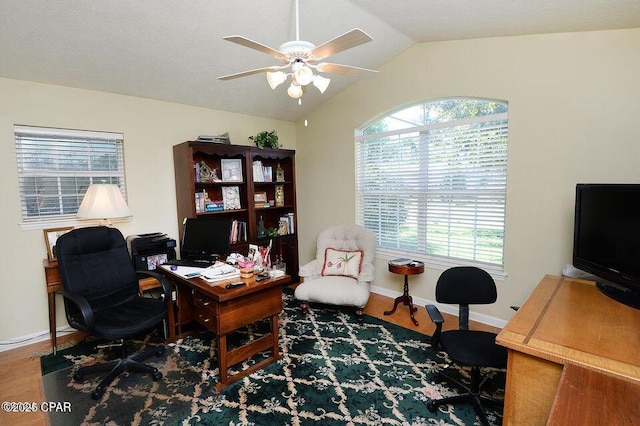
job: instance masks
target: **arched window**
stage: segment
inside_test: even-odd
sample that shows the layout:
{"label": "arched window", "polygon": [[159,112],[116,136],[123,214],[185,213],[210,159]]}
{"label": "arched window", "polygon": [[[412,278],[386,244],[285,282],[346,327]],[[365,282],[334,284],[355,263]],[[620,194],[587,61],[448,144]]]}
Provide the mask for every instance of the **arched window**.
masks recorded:
{"label": "arched window", "polygon": [[506,102],[464,98],[453,98],[425,102],[407,107],[378,119],[356,133],[357,199],[357,222],[374,231],[378,237],[379,253],[388,258],[405,257],[423,260],[430,266],[448,267],[460,264],[482,263],[489,272],[500,273],[503,269],[507,164],[508,120],[508,106]]}

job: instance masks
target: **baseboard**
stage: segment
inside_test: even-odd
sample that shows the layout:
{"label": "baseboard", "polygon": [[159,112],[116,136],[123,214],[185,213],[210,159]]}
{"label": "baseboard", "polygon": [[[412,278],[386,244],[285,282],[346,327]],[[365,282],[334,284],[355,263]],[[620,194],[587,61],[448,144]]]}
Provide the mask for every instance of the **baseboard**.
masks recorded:
{"label": "baseboard", "polygon": [[[33,333],[15,338],[10,340],[0,342],[0,352],[18,348],[40,342],[50,340],[50,334],[48,330],[42,331]],[[62,333],[67,334],[77,331],[67,326],[57,328],[58,337]]]}
{"label": "baseboard", "polygon": [[[440,311],[451,315],[458,316],[459,312],[455,305],[449,305],[441,304],[437,302],[419,297],[412,296],[413,302],[418,308],[422,307],[424,309],[424,305],[431,304],[437,306]],[[484,324],[499,328],[504,328],[508,321],[471,311],[470,310],[469,318],[474,321]],[[371,291],[374,293],[389,297],[394,299],[402,295],[402,293],[394,291],[381,287],[375,286],[371,286]]]}

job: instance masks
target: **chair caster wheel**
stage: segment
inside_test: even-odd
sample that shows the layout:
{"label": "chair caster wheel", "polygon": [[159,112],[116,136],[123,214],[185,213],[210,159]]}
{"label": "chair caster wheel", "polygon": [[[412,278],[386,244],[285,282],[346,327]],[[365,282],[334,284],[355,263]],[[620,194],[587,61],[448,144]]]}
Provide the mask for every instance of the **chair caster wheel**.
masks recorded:
{"label": "chair caster wheel", "polygon": [[165,352],[165,348],[164,346],[160,346],[155,353],[156,356],[158,357],[162,356]]}
{"label": "chair caster wheel", "polygon": [[162,373],[156,370],[156,371],[153,372],[152,377],[154,381],[158,381],[163,377]]}
{"label": "chair caster wheel", "polygon": [[80,371],[76,371],[73,375],[73,377],[74,381],[78,382],[84,379],[84,374]]}
{"label": "chair caster wheel", "polygon": [[91,394],[91,398],[95,400],[97,400],[101,398],[103,396],[104,392],[102,389],[103,388],[97,387]]}
{"label": "chair caster wheel", "polygon": [[437,411],[437,406],[434,405],[433,402],[428,402],[427,405],[427,409],[432,413],[436,413]]}

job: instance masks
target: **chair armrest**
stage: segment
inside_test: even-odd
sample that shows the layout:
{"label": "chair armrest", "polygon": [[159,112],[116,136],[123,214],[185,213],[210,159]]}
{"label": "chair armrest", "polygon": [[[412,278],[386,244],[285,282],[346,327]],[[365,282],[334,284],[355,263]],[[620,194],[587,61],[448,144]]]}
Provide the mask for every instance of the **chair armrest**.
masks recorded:
{"label": "chair armrest", "polygon": [[442,327],[444,322],[444,318],[438,309],[435,305],[425,305],[426,309],[431,320],[436,326],[436,329],[431,338],[432,344],[435,347],[441,347],[440,342],[440,336],[442,332]]}
{"label": "chair armrest", "polygon": [[440,324],[444,323],[444,319],[442,315],[438,309],[435,305],[427,305],[425,306],[430,317],[431,321],[437,325],[442,325]]}
{"label": "chair armrest", "polygon": [[163,301],[167,301],[170,296],[171,292],[171,286],[165,276],[159,273],[151,271],[146,271],[140,270],[142,271],[136,271],[136,273],[140,279],[140,276],[145,276],[154,278],[159,281],[162,287],[163,291]]}
{"label": "chair armrest", "polygon": [[[94,316],[93,309],[85,298],[81,295],[64,290],[60,290],[55,293],[63,295],[62,296],[66,299],[74,303],[79,310],[83,319],[83,323],[79,323],[74,321],[71,325],[81,331],[89,333],[94,329]],[[68,319],[69,321],[69,317],[67,314]]]}
{"label": "chair armrest", "polygon": [[375,267],[371,264],[364,264],[360,273],[358,277],[358,281],[362,282],[371,283],[374,279],[374,273]]}
{"label": "chair armrest", "polygon": [[317,269],[317,260],[315,259],[311,261],[304,265],[299,268],[299,275],[300,277],[309,278],[315,278],[319,276],[319,273]]}

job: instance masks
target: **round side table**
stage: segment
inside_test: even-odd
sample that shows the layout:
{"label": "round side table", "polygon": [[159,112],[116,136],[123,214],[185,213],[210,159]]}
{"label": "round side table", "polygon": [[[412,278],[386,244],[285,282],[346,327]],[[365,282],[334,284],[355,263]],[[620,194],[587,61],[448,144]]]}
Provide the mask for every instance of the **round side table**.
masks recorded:
{"label": "round side table", "polygon": [[413,306],[412,298],[409,294],[408,280],[408,276],[422,274],[424,271],[424,263],[416,261],[414,261],[406,265],[395,265],[389,264],[388,267],[389,271],[396,274],[404,275],[404,288],[403,295],[396,298],[392,310],[384,312],[384,315],[390,315],[394,313],[399,303],[402,303],[409,307],[409,311],[412,322],[417,326],[419,325],[418,321],[414,318],[414,314],[417,310],[417,308]]}

